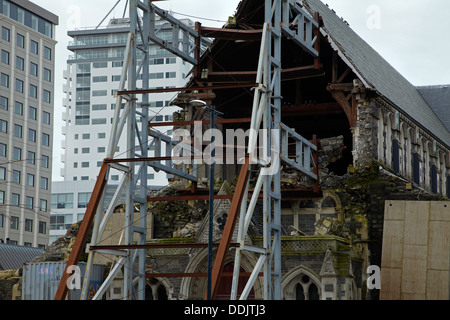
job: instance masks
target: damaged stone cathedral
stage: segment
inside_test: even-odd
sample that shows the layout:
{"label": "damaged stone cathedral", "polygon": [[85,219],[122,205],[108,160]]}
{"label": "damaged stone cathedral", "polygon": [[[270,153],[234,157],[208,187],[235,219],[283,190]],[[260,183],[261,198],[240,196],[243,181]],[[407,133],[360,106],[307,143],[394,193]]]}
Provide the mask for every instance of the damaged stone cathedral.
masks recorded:
{"label": "damaged stone cathedral", "polygon": [[[380,289],[368,286],[368,266],[383,267],[383,251],[389,241],[404,241],[398,237],[384,238],[386,204],[398,201],[435,202],[444,204],[436,216],[430,213],[430,221],[437,221],[443,227],[444,245],[438,251],[444,263],[433,269],[441,272],[445,290],[432,297],[448,299],[449,261],[449,242],[450,212],[447,205],[450,194],[450,145],[449,120],[442,103],[436,96],[448,94],[442,87],[415,87],[403,77],[326,5],[318,0],[298,1],[313,16],[319,16],[320,60],[316,60],[288,41],[282,43],[282,122],[310,141],[317,136],[319,189],[313,191],[312,183],[299,172],[282,167],[281,180],[281,202],[282,300],[317,300],[380,299]],[[208,200],[164,201],[193,189],[189,181],[175,177],[168,186],[152,194],[148,207],[148,244],[174,244],[173,246],[147,249],[147,276],[146,299],[195,300],[205,298],[208,251],[203,247],[190,247],[175,244],[206,244],[208,240]],[[240,84],[254,78],[260,43],[256,38],[249,37],[247,41],[217,38],[203,55],[188,85],[194,87],[231,83]],[[253,94],[249,88],[237,86],[233,89],[179,94],[174,103],[183,108],[173,119],[188,120],[209,120],[209,113],[194,115],[185,102],[194,99],[202,99],[215,106],[222,114],[219,119],[250,118]],[[252,31],[262,29],[264,10],[260,0],[243,0],[224,29]],[[232,195],[235,191],[240,164],[217,165],[213,181],[217,195]],[[232,200],[225,197],[214,201],[214,243],[220,242]],[[229,299],[234,266],[235,248],[231,247],[225,261],[216,299]],[[257,203],[245,242],[256,246],[262,242],[262,203]],[[251,251],[244,251],[240,263],[239,293],[257,262],[257,258]],[[263,277],[258,277],[247,299],[263,299]],[[209,165],[199,170],[200,177],[195,189],[204,190],[209,184]],[[121,297],[119,281],[113,283],[105,296],[108,300]],[[220,130],[244,128],[248,124],[225,122],[218,125]],[[102,244],[113,243],[111,235],[120,233],[111,225]],[[252,172],[249,177],[251,190],[256,181],[257,172]],[[405,294],[422,294],[406,287]],[[115,214],[120,217],[120,205]],[[235,232],[232,243],[237,241]]]}

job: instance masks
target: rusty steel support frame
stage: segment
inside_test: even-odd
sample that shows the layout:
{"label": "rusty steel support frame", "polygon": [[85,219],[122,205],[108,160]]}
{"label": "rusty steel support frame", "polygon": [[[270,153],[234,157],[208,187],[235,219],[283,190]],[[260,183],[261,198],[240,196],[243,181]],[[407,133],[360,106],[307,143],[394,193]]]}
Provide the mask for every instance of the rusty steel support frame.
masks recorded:
{"label": "rusty steel support frame", "polygon": [[[146,221],[147,209],[146,178],[147,166],[152,164],[147,155],[149,144],[148,140],[150,131],[147,126],[138,127],[137,116],[142,117],[142,123],[148,123],[149,93],[157,92],[148,87],[149,62],[148,51],[149,41],[159,44],[181,58],[196,65],[200,56],[201,32],[211,35],[217,31],[201,27],[198,22],[195,30],[187,28],[165,11],[154,6],[151,1],[145,3],[140,0],[130,0],[129,6],[130,20],[130,30],[118,93],[107,157],[104,161],[77,238],[76,245],[70,255],[67,265],[76,264],[85,245],[89,228],[94,224],[93,233],[81,298],[85,299],[95,252],[99,247],[98,242],[121,191],[126,193],[125,214],[125,249],[112,248],[106,251],[119,258],[93,299],[99,299],[123,266],[124,273],[123,299],[145,299],[146,261],[145,251],[147,230]],[[230,247],[236,247],[236,258],[233,275],[232,298],[236,300],[241,250],[250,250],[260,256],[239,299],[246,299],[257,277],[264,276],[263,299],[281,299],[281,194],[279,154],[281,122],[281,37],[286,35],[315,57],[315,68],[319,69],[317,22],[306,14],[294,0],[265,0],[265,21],[262,33],[261,49],[251,121],[251,130],[247,155],[241,169],[237,186],[232,201],[222,240],[219,244],[213,269],[213,291],[215,296],[222,273],[226,256]],[[244,240],[256,203],[261,197],[262,190],[264,225],[263,248],[258,248],[245,245]],[[106,212],[99,210],[103,190],[106,184],[110,167],[121,170],[124,175]],[[158,38],[155,23],[155,13],[167,20],[174,26],[173,43],[167,43]],[[125,124],[127,135],[127,158],[120,163],[112,160]],[[259,177],[248,204],[249,190],[249,176],[251,166],[259,168]],[[64,300],[67,292],[66,282],[69,276],[65,272],[54,299]],[[262,159],[256,157],[256,146],[258,138],[267,142]],[[231,240],[237,217],[240,210],[238,245],[232,245]],[[312,160],[316,165],[311,172],[306,166],[304,171],[317,181],[317,155]],[[134,226],[135,204],[139,204],[139,226]],[[142,112],[136,113],[137,94],[142,94],[141,102]],[[138,74],[142,75],[142,88],[138,90],[136,84]],[[217,86],[217,89],[235,88],[243,84]],[[237,37],[256,36],[247,32],[236,32]],[[138,195],[135,188],[138,180],[144,186]],[[137,49],[143,52],[141,63],[137,62]],[[135,150],[136,138],[142,152],[138,155]],[[266,131],[265,135],[257,137],[261,125]],[[216,32],[222,37],[229,37],[229,32]],[[310,145],[308,154],[313,155],[314,145]],[[125,108],[121,111],[122,99],[126,99]],[[195,45],[192,49],[189,37],[193,37]],[[175,37],[182,31],[183,35],[180,41]],[[139,237],[136,245],[133,240],[136,233]],[[136,37],[141,37],[141,45],[137,44]],[[251,81],[243,86],[255,86]],[[295,161],[294,166],[304,165]],[[318,190],[318,184],[314,185],[314,191]],[[137,293],[134,287],[137,278]],[[293,16],[294,22],[288,21]],[[309,157],[305,163],[310,163]]]}
{"label": "rusty steel support frame", "polygon": [[54,298],[56,300],[64,300],[68,290],[67,281],[70,275],[67,271],[69,266],[76,265],[78,264],[80,256],[84,249],[89,231],[92,226],[95,215],[99,205],[102,193],[106,185],[107,177],[109,171],[109,167],[107,163],[103,162],[95,185],[83,219],[75,242],[67,262]]}

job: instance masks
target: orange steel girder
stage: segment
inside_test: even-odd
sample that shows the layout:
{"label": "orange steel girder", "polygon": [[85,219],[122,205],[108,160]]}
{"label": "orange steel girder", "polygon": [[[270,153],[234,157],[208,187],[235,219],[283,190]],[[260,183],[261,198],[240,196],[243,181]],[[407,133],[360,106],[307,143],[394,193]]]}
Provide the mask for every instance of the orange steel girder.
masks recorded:
{"label": "orange steel girder", "polygon": [[68,289],[67,285],[67,281],[71,274],[67,273],[67,268],[72,265],[77,265],[81,254],[84,249],[89,231],[91,227],[104,189],[106,184],[106,179],[109,169],[108,163],[105,160],[102,165],[95,185],[83,219],[78,233],[73,247],[70,254],[64,271],[55,295],[54,300],[64,300],[66,297]]}
{"label": "orange steel girder", "polygon": [[246,154],[245,161],[242,165],[238,180],[232,200],[228,215],[217,252],[212,270],[211,285],[211,299],[215,299],[225,263],[225,259],[230,246],[238,212],[239,212],[240,206],[244,196],[244,193],[250,173],[249,168],[249,156]]}

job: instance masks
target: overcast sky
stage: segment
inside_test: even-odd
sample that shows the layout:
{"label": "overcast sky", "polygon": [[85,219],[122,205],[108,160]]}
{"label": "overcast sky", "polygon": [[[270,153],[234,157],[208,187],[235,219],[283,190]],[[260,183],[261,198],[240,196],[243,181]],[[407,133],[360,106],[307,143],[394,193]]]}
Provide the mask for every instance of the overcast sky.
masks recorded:
{"label": "overcast sky", "polygon": [[[351,28],[367,42],[407,79],[416,86],[423,85],[450,84],[450,61],[449,56],[450,42],[447,33],[450,28],[450,20],[448,16],[450,9],[450,1],[446,0],[408,0],[360,0],[356,1],[344,0],[324,0],[337,14],[349,23]],[[96,27],[118,1],[116,0],[34,0],[32,1],[59,16],[56,37],[58,42],[56,53],[57,74],[55,78],[55,113],[53,179],[60,180],[59,174],[61,149],[60,135],[62,122],[61,118],[63,93],[62,88],[63,83],[62,72],[66,67],[66,61],[70,52],[66,49],[69,38],[66,31],[77,28]],[[234,13],[240,0],[169,0],[156,3],[160,8],[172,10],[177,18],[189,17],[195,21],[199,21],[206,26],[221,27],[230,15]],[[111,17],[122,17],[126,0],[121,0],[105,21],[104,26]]]}

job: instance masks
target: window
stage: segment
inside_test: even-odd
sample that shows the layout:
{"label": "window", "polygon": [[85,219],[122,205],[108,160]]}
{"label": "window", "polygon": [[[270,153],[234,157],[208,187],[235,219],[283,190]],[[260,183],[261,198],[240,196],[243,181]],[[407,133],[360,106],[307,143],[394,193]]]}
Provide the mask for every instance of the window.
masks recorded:
{"label": "window", "polygon": [[49,168],[49,157],[45,155],[41,155],[41,167],[45,168]]}
{"label": "window", "polygon": [[0,96],[0,109],[6,110],[7,112],[8,108],[8,98],[3,96]]}
{"label": "window", "polygon": [[36,130],[29,128],[28,129],[28,141],[35,142],[36,142]]}
{"label": "window", "polygon": [[42,118],[42,123],[49,125],[50,125],[51,121],[50,123],[50,113],[45,111],[43,111]]}
{"label": "window", "polygon": [[94,104],[92,105],[92,109],[93,111],[106,110],[107,108],[107,104]]}
{"label": "window", "polygon": [[85,181],[89,180],[89,176],[81,176],[81,180],[84,181]]}
{"label": "window", "polygon": [[35,54],[38,54],[38,42],[34,41],[35,40],[30,40],[30,51]]}
{"label": "window", "polygon": [[36,76],[38,75],[38,65],[32,62],[30,62],[30,71],[29,71],[31,75]]}
{"label": "window", "polygon": [[18,138],[22,138],[22,126],[15,124],[14,125],[14,136]]}
{"label": "window", "polygon": [[23,81],[19,79],[16,79],[15,87],[17,92],[22,93],[23,93],[24,88],[23,85]]}
{"label": "window", "polygon": [[44,190],[48,190],[48,178],[44,177],[41,177],[40,180],[40,188]]}
{"label": "window", "polygon": [[72,215],[67,215],[61,214],[63,215],[51,215],[50,218],[50,230],[62,230],[70,228],[72,221]]}
{"label": "window", "polygon": [[78,162],[74,162],[73,164],[73,168],[78,168]]}
{"label": "window", "polygon": [[45,81],[51,82],[51,70],[50,70],[46,68],[44,68],[44,70],[43,77]]}
{"label": "window", "polygon": [[6,168],[4,167],[0,167],[0,180],[6,180]]}
{"label": "window", "polygon": [[1,62],[5,64],[9,65],[9,56],[10,56],[9,52],[5,50],[1,50]]}
{"label": "window", "polygon": [[[40,221],[39,222],[39,233],[44,234],[46,234],[46,222]],[[40,210],[43,211],[45,210]]]}
{"label": "window", "polygon": [[25,40],[24,36],[19,33],[17,33],[16,36],[16,45],[22,48],[24,48],[25,44]]}
{"label": "window", "polygon": [[433,164],[430,169],[430,175],[431,187],[431,191],[434,193],[438,193],[438,175],[436,166]]}
{"label": "window", "polygon": [[107,68],[108,66],[108,65],[107,61],[104,61],[100,62],[94,62],[93,64],[93,68]]}
{"label": "window", "polygon": [[33,174],[27,173],[27,186],[34,187],[35,183],[34,181],[36,180],[34,179],[35,177]]}
{"label": "window", "polygon": [[106,137],[106,133],[98,133],[98,139],[105,139]]}
{"label": "window", "polygon": [[30,84],[29,89],[30,92],[29,93],[30,97],[37,98],[37,86]]}
{"label": "window", "polygon": [[[25,219],[25,231],[32,232],[33,222],[33,220],[29,219]],[[31,201],[31,207],[28,209],[32,209],[33,205],[33,204]],[[34,198],[29,197],[26,198],[31,198],[32,201],[33,199]],[[28,207],[28,200],[27,202],[27,209]]]}
{"label": "window", "polygon": [[5,133],[7,133],[7,129],[8,125],[6,124],[8,124],[6,120],[0,119],[0,132]]}
{"label": "window", "polygon": [[119,75],[113,75],[112,78],[112,82],[120,81],[121,76]]}
{"label": "window", "polygon": [[28,209],[32,210],[34,205],[34,198],[29,196],[26,196],[25,206],[27,210]]}
{"label": "window", "polygon": [[14,147],[13,152],[13,160],[19,160],[20,162],[21,158],[21,153],[22,149],[17,147]]}
{"label": "window", "polygon": [[90,153],[90,148],[86,147],[84,148],[83,149],[82,147],[81,152],[84,154]]}
{"label": "window", "polygon": [[0,79],[0,84],[5,87],[9,88],[9,75],[2,73],[1,72]]}
{"label": "window", "polygon": [[113,68],[118,67],[122,67],[123,65],[123,61],[114,61],[113,60],[112,65]]}
{"label": "window", "polygon": [[158,58],[156,59],[150,59],[149,63],[151,64],[149,65],[157,65],[164,64],[164,59],[162,58]]}
{"label": "window", "polygon": [[15,102],[15,114],[19,115],[23,115],[23,103],[16,101]]}
{"label": "window", "polygon": [[35,163],[35,152],[29,151],[28,150],[27,157],[27,162],[30,164],[34,165]]}
{"label": "window", "polygon": [[40,211],[46,212],[47,210],[47,200],[43,199],[40,199]]}
{"label": "window", "polygon": [[22,71],[24,71],[24,59],[22,57],[16,56],[16,68]]}
{"label": "window", "polygon": [[36,120],[37,118],[37,109],[33,107],[29,106],[29,119]]}
{"label": "window", "polygon": [[36,142],[36,130],[29,128],[28,131],[28,141],[32,142]]}
{"label": "window", "polygon": [[45,133],[43,133],[42,136],[42,145],[46,146],[50,146],[50,135]]}
{"label": "window", "polygon": [[166,72],[166,78],[176,78],[176,72]]}
{"label": "window", "polygon": [[108,80],[107,81],[107,76],[94,76],[92,79],[93,83],[103,82],[107,82]]}
{"label": "window", "polygon": [[78,193],[78,208],[86,208],[90,198],[91,194],[90,192],[86,192],[84,193]]}
{"label": "window", "polygon": [[[5,194],[5,192],[4,191],[0,191],[0,204],[4,204],[5,202],[5,198],[4,200]],[[4,226],[3,225],[3,215],[0,215],[0,227]]]}
{"label": "window", "polygon": [[6,144],[0,143],[0,156],[5,157],[6,157],[7,152],[7,148]]}
{"label": "window", "polygon": [[88,168],[89,166],[89,162],[81,162],[81,167],[84,168]]}
{"label": "window", "polygon": [[52,194],[51,199],[51,208],[54,209],[68,209],[73,208],[73,193],[63,193],[59,194]]}
{"label": "window", "polygon": [[18,230],[19,228],[19,217],[13,216],[11,216],[10,219],[10,229]]}
{"label": "window", "polygon": [[2,26],[2,39],[9,42],[10,40],[10,29],[6,28],[7,27]]}
{"label": "window", "polygon": [[11,204],[14,206],[19,206],[20,200],[20,195],[18,194],[12,193],[11,198]]}
{"label": "window", "polygon": [[105,151],[105,147],[97,147],[97,152],[100,153],[104,153]]}
{"label": "window", "polygon": [[296,300],[319,300],[320,298],[319,290],[316,284],[312,281],[310,277],[306,275],[302,275],[299,282],[295,287],[295,296]]}
{"label": "window", "polygon": [[97,125],[106,124],[106,118],[94,118],[96,119],[92,119],[92,125]]}
{"label": "window", "polygon": [[52,50],[49,48],[44,46],[44,58],[48,60],[52,60]]}
{"label": "window", "polygon": [[43,92],[43,101],[49,103],[51,102],[51,92],[47,90],[44,89]]}
{"label": "window", "polygon": [[420,184],[420,161],[419,154],[417,153],[413,153],[412,157],[413,173],[413,180],[416,184]]}
{"label": "window", "polygon": [[21,172],[17,170],[13,170],[12,175],[12,181],[13,183],[20,184],[21,178]]}
{"label": "window", "polygon": [[162,73],[150,73],[149,75],[149,79],[163,79],[164,77],[164,73],[160,72]]}
{"label": "window", "polygon": [[82,134],[82,139],[90,139],[90,134],[89,133],[86,133]]}
{"label": "window", "polygon": [[107,96],[107,90],[93,90],[92,92],[92,96]]}

